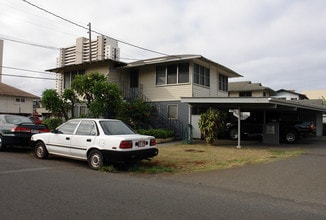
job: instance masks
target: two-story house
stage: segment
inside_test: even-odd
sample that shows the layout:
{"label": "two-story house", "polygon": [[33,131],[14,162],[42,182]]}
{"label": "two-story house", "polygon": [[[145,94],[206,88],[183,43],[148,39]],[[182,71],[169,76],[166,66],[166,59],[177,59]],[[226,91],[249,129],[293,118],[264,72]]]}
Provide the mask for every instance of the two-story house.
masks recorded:
{"label": "two-story house", "polygon": [[[140,98],[154,105],[159,113],[159,117],[155,122],[174,129],[180,138],[189,123],[193,126],[194,137],[200,137],[198,122],[200,114],[211,106],[224,109],[253,110],[267,110],[266,114],[271,111],[300,111],[301,117],[308,117],[317,121],[317,133],[320,134],[321,120],[321,113],[325,111],[325,106],[313,106],[309,104],[293,102],[292,100],[282,100],[273,98],[274,91],[259,84],[248,82],[241,85],[236,85],[237,91],[229,83],[229,78],[240,77],[241,75],[222,65],[199,55],[173,55],[141,60],[129,63],[121,62],[118,55],[117,41],[112,44],[112,39],[100,37],[90,43],[87,39],[77,40],[76,45],[62,50],[57,67],[48,71],[55,72],[57,76],[57,90],[60,94],[65,88],[69,88],[76,74],[87,74],[91,72],[98,72],[106,75],[109,81],[118,84],[126,100]],[[75,116],[86,113],[86,106],[76,106]]]}
{"label": "two-story house", "polygon": [[[185,103],[181,103],[181,97],[228,97],[228,78],[233,77],[240,77],[241,75],[226,67],[199,55],[175,55],[143,60],[127,64],[128,65],[117,68],[116,74],[119,76],[119,87],[130,93],[123,93],[126,97],[130,95],[138,94],[156,105],[160,115],[164,115],[168,119],[169,123],[173,123],[179,130],[184,128],[185,125],[190,124],[189,115],[196,112],[190,112],[189,104]],[[192,111],[196,111],[194,108]]]}
{"label": "two-story house", "polygon": [[[117,43],[110,39],[100,36],[95,40],[90,42],[84,38],[77,38],[76,45],[62,49],[57,60],[57,68],[47,70],[56,73],[57,79],[56,88],[60,95],[65,88],[69,88],[76,74],[86,74],[92,72],[98,72],[107,76],[109,81],[117,84],[123,93],[124,98],[128,100],[132,98],[140,98],[151,103],[157,107],[160,119],[155,121],[173,128],[181,135],[184,127],[184,126],[190,123],[189,119],[190,109],[188,105],[180,102],[181,97],[228,97],[228,78],[233,77],[239,77],[240,75],[232,70],[224,66],[199,55],[179,55],[167,56],[137,61],[130,63],[119,62],[119,51]],[[75,114],[80,115],[86,113],[86,107],[82,105],[77,105],[75,109]]]}
{"label": "two-story house", "polygon": [[[180,102],[181,97],[228,97],[228,78],[233,77],[239,77],[239,74],[226,67],[205,58],[199,55],[178,55],[176,56],[169,56],[139,61],[127,64],[117,61],[108,59],[63,66],[48,71],[57,72],[58,85],[60,85],[59,92],[62,92],[65,88],[69,88],[73,79],[76,74],[86,74],[92,72],[98,72],[107,75],[109,81],[116,83],[120,88],[125,99],[140,98],[151,103],[156,106],[161,118],[157,120],[166,126],[172,127],[181,135],[185,125],[189,124],[189,105]],[[76,113],[82,114],[86,112],[85,106],[76,106]]]}

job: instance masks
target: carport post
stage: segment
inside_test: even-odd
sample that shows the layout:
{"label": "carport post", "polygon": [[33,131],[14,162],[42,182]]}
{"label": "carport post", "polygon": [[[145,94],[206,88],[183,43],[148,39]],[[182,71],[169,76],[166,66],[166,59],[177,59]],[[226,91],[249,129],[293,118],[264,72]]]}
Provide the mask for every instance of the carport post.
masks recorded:
{"label": "carport post", "polygon": [[240,128],[241,124],[240,122],[241,120],[241,116],[240,107],[238,107],[238,142],[237,149],[240,149],[241,147],[241,142],[240,144],[241,136],[240,138],[241,132],[241,126]]}

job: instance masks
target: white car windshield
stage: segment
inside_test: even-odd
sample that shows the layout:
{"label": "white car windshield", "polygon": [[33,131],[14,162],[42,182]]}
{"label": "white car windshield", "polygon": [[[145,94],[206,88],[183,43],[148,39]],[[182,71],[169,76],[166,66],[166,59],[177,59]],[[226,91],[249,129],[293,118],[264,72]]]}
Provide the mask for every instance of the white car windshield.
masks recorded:
{"label": "white car windshield", "polygon": [[120,121],[100,121],[100,124],[103,130],[106,135],[123,135],[130,134],[134,134],[136,133],[127,126],[127,125]]}

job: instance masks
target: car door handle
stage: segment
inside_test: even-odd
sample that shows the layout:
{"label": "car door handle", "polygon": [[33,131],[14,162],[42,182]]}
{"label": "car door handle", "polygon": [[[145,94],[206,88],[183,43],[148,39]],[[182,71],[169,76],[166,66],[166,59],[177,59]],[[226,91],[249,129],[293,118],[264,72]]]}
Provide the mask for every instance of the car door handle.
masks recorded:
{"label": "car door handle", "polygon": [[88,139],[85,141],[90,142],[91,142],[91,139]]}
{"label": "car door handle", "polygon": [[70,137],[66,137],[66,140],[70,140]]}

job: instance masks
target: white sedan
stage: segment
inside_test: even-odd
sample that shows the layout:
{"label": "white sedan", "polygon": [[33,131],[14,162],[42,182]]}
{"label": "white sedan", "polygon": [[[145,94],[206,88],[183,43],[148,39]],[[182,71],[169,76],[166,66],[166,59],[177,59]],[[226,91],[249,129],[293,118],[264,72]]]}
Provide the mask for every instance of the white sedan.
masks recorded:
{"label": "white sedan", "polygon": [[46,133],[36,134],[31,137],[31,142],[34,147],[34,151],[37,158],[44,159],[50,154],[82,160],[87,160],[91,169],[98,169],[107,162],[132,161],[152,158],[158,154],[155,137],[151,136],[137,134],[121,121],[113,119],[89,119],[83,118],[81,119],[72,119],[64,123],[52,132]]}

